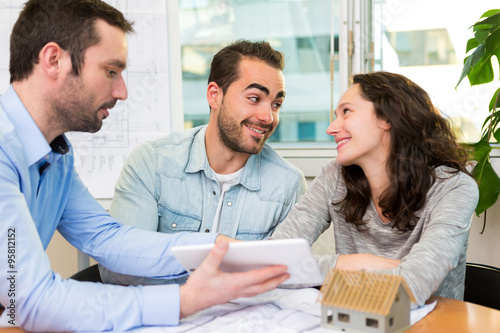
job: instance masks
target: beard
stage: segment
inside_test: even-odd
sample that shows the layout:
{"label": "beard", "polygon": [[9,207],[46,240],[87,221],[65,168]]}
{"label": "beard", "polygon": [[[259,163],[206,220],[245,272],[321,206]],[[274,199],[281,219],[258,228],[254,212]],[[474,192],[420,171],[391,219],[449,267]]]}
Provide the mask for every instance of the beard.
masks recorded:
{"label": "beard", "polygon": [[[265,143],[275,129],[273,124],[252,123],[248,119],[240,122],[233,117],[230,111],[225,108],[223,100],[217,118],[217,124],[220,138],[225,146],[229,149],[236,152],[248,154],[259,154]],[[248,139],[243,136],[242,129],[245,124],[261,128],[268,130],[267,131],[264,137],[260,138],[253,136],[249,139]]]}
{"label": "beard", "polygon": [[102,126],[102,120],[99,116],[99,112],[101,108],[109,109],[114,107],[117,101],[115,98],[99,106],[95,106],[95,97],[93,93],[88,91],[81,77],[70,74],[66,79],[58,97],[53,98],[52,108],[54,111],[51,121],[59,125],[65,132],[70,131],[96,133]]}

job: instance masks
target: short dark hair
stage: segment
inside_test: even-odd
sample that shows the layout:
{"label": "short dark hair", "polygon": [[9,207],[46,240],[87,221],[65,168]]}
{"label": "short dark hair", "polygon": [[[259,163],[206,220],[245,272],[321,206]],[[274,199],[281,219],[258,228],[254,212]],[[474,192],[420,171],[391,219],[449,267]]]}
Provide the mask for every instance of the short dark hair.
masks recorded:
{"label": "short dark hair", "polygon": [[215,82],[222,90],[225,94],[230,85],[239,78],[239,64],[243,58],[254,59],[263,61],[272,67],[283,71],[285,65],[284,54],[272,48],[268,42],[262,41],[253,42],[246,40],[238,40],[220,50],[213,58],[208,82]]}
{"label": "short dark hair", "polygon": [[78,76],[83,64],[85,51],[91,46],[98,44],[100,39],[95,26],[97,19],[101,19],[127,33],[133,32],[133,22],[127,20],[119,10],[100,0],[31,0],[26,2],[13,29],[10,40],[10,82],[20,81],[29,77],[38,61],[39,52],[48,42],[55,42],[63,49],[69,52],[71,56],[73,74]]}

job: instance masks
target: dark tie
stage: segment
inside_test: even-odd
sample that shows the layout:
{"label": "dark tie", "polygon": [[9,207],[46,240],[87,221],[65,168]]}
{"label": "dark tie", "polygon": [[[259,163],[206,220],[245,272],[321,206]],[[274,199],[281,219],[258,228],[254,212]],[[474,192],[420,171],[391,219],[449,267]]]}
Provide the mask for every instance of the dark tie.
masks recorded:
{"label": "dark tie", "polygon": [[50,163],[46,161],[44,161],[39,167],[39,171],[40,175],[42,174],[45,169],[49,166],[50,166]]}

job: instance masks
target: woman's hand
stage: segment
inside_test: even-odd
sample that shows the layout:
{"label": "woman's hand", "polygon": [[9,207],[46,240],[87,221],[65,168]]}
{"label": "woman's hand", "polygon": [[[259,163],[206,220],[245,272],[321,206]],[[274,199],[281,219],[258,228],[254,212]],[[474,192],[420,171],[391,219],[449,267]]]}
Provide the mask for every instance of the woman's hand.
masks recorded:
{"label": "woman's hand", "polygon": [[400,260],[386,258],[370,254],[362,253],[357,254],[353,254],[339,255],[335,268],[345,270],[359,271],[360,270],[370,271],[385,270],[389,270],[395,268],[400,264]]}

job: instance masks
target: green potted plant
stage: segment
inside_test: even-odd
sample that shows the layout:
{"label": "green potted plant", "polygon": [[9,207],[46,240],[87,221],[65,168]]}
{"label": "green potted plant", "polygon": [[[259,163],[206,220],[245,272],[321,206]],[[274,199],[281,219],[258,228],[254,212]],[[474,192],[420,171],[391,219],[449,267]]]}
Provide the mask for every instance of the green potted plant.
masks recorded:
{"label": "green potted plant", "polygon": [[[490,112],[483,125],[481,139],[476,143],[467,145],[471,148],[473,158],[477,163],[473,170],[473,175],[478,183],[480,195],[478,204],[476,208],[476,213],[478,216],[496,202],[500,193],[500,179],[491,164],[490,155],[492,149],[500,149],[500,104],[499,98],[500,94],[500,87],[494,94],[489,105]],[[500,9],[494,9],[486,12],[481,16],[480,20],[473,25],[474,38],[469,39],[467,43],[466,51],[468,55],[464,60],[464,67],[457,85],[458,86],[466,76],[472,86],[488,83],[494,81],[494,75],[492,59],[494,55],[500,63]]]}

